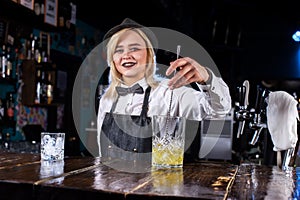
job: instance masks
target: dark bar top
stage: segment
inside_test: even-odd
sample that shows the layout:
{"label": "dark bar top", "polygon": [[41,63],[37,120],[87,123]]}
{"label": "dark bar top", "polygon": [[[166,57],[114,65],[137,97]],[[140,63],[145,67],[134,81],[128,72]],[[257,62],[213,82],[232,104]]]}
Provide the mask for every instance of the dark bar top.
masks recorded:
{"label": "dark bar top", "polygon": [[297,178],[295,170],[288,174],[275,166],[268,167],[261,165],[245,163],[238,166],[226,162],[208,161],[202,161],[184,164],[183,168],[159,169],[149,169],[142,172],[128,172],[113,168],[111,164],[115,161],[104,161],[99,158],[87,157],[66,157],[64,161],[49,163],[51,162],[40,161],[39,154],[16,153],[0,152],[0,199],[10,200],[15,199],[32,199],[36,200],[43,199],[112,199],[141,199],[145,200],[150,199],[262,199],[278,199],[278,197],[285,197],[282,199],[294,198],[297,184]]}

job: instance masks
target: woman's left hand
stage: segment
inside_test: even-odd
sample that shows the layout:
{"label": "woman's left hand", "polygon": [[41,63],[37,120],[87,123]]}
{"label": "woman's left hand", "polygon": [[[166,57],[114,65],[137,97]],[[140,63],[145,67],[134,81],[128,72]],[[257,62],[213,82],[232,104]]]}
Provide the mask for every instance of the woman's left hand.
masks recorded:
{"label": "woman's left hand", "polygon": [[170,80],[168,84],[171,89],[178,88],[182,86],[187,85],[193,82],[202,83],[206,82],[209,78],[209,73],[208,73],[206,68],[201,65],[193,59],[188,57],[183,57],[185,58],[180,58],[170,63],[170,67],[167,69],[166,74],[167,76],[171,75],[176,69],[176,74]]}

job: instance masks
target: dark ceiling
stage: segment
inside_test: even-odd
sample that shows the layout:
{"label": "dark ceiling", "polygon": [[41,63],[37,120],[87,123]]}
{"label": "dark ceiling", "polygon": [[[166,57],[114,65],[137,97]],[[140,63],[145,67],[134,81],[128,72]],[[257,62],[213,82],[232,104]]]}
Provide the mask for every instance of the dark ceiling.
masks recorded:
{"label": "dark ceiling", "polygon": [[120,1],[112,0],[100,1],[99,4],[91,0],[77,0],[78,8],[78,18],[96,27],[105,32],[112,27],[120,23],[124,18],[129,17],[146,26],[151,26],[169,28],[177,30],[200,39],[206,35],[212,33],[213,24],[217,21],[217,27],[220,30],[228,27],[230,31],[238,30],[245,34],[257,35],[270,33],[277,34],[290,31],[294,31],[300,21],[300,15],[298,10],[300,5],[300,1],[277,1],[245,0],[215,0],[209,1],[187,0],[147,0],[149,1],[133,0]]}
{"label": "dark ceiling", "polygon": [[210,1],[188,0],[150,0],[146,1],[136,0],[117,1],[115,0],[99,1],[99,5],[90,0],[78,0],[77,18],[95,27],[104,33],[114,26],[121,23],[124,18],[129,17],[141,24],[151,27],[161,27],[179,31],[191,37],[200,43],[212,56],[223,74],[231,79],[242,79],[250,77],[271,79],[284,78],[300,78],[300,70],[295,69],[295,62],[291,58],[294,50],[298,48],[298,44],[292,41],[292,35],[299,26],[300,29],[300,1],[293,0],[275,1],[251,0],[214,0]]}

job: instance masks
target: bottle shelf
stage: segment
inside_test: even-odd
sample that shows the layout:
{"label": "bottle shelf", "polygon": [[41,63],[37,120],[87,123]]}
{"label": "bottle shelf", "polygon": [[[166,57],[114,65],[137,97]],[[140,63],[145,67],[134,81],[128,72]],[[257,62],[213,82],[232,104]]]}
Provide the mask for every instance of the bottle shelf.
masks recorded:
{"label": "bottle shelf", "polygon": [[[58,28],[54,26],[47,23],[44,23],[44,17],[42,16],[37,16],[34,11],[23,6],[18,3],[16,3],[11,0],[1,0],[0,12],[1,14],[0,16],[5,16],[10,20],[14,20],[24,24],[24,25],[31,26],[32,26],[33,23],[37,28],[47,31],[52,31],[57,29]],[[20,17],[18,16],[27,16],[25,17]],[[18,15],[14,14],[18,12]]]}
{"label": "bottle shelf", "polygon": [[24,60],[22,63],[23,84],[22,89],[22,104],[28,106],[48,106],[54,104],[55,100],[56,80],[56,65],[52,63],[37,63],[33,60]]}

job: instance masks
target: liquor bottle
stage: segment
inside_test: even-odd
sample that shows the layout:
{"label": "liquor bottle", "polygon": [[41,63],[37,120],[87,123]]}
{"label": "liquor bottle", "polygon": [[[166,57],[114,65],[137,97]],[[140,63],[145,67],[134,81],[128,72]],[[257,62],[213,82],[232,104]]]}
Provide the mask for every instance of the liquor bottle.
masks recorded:
{"label": "liquor bottle", "polygon": [[34,10],[36,15],[42,17],[43,19],[44,15],[43,17],[44,13],[44,0],[35,0],[34,3]]}
{"label": "liquor bottle", "polygon": [[45,71],[42,71],[41,74],[41,84],[40,88],[41,86],[40,97],[40,103],[47,103],[47,87]]}
{"label": "liquor bottle", "polygon": [[20,68],[21,62],[20,64],[19,57],[21,56],[21,52],[20,52],[19,48],[15,48],[15,54],[14,58],[15,68],[15,76],[18,80],[20,76]]}
{"label": "liquor bottle", "polygon": [[31,46],[30,55],[31,53],[31,59],[34,60],[35,58],[35,54],[36,40],[36,36],[31,36],[30,44]]}
{"label": "liquor bottle", "polygon": [[38,38],[39,37],[35,36],[34,36],[32,41],[31,39],[31,50],[32,60],[34,60],[38,62],[39,58],[39,53],[38,44],[39,46],[38,42]]}
{"label": "liquor bottle", "polygon": [[50,104],[52,103],[53,99],[53,88],[52,79],[51,72],[48,73],[47,88],[47,103]]}
{"label": "liquor bottle", "polygon": [[6,133],[4,139],[4,145],[3,143],[4,148],[9,150],[11,145],[10,142],[11,144],[10,139],[10,133]]}
{"label": "liquor bottle", "polygon": [[5,70],[4,66],[2,64],[2,60],[3,54],[2,56],[3,52],[1,47],[0,49],[0,79],[3,78],[3,70]]}
{"label": "liquor bottle", "polygon": [[40,43],[40,39],[39,37],[35,37],[35,42],[34,46],[35,44],[34,51],[34,58],[37,63],[41,63],[42,59],[42,55]]}
{"label": "liquor bottle", "polygon": [[42,83],[41,74],[41,70],[39,69],[37,70],[36,79],[36,84],[35,91],[36,89],[35,96],[35,101],[33,101],[37,104],[41,103],[42,93]]}
{"label": "liquor bottle", "polygon": [[11,47],[7,47],[7,52],[6,57],[7,55],[6,59],[7,57],[7,63],[5,71],[5,77],[6,79],[10,79],[12,78],[13,62]]}
{"label": "liquor bottle", "polygon": [[6,45],[4,44],[2,45],[1,54],[1,70],[0,72],[1,78],[5,78],[5,73],[7,66],[7,58]]}
{"label": "liquor bottle", "polygon": [[0,122],[4,121],[4,108],[3,101],[4,100],[0,99]]}
{"label": "liquor bottle", "polygon": [[40,103],[45,103],[45,95],[46,97],[45,93],[46,95],[45,88],[45,71],[41,71],[41,79],[40,86],[41,90],[40,91]]}
{"label": "liquor bottle", "polygon": [[46,0],[41,0],[40,3],[40,12],[41,10],[40,14],[43,20],[44,16],[44,12],[45,8],[44,1]]}
{"label": "liquor bottle", "polygon": [[42,49],[42,55],[41,56],[42,62],[47,63],[48,61],[48,56],[47,49]]}
{"label": "liquor bottle", "polygon": [[9,122],[10,121],[14,120],[14,104],[13,93],[9,92],[8,94],[7,92],[6,99],[6,112],[5,110],[6,118]]}
{"label": "liquor bottle", "polygon": [[33,59],[32,47],[32,43],[34,46],[34,37],[32,32],[29,37],[26,41],[26,46],[25,44],[26,50],[26,58],[29,60]]}

